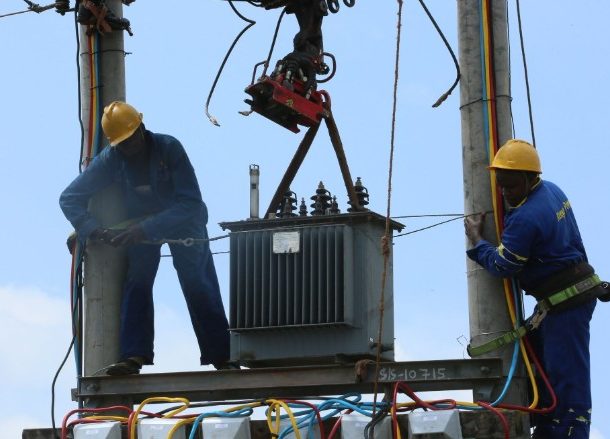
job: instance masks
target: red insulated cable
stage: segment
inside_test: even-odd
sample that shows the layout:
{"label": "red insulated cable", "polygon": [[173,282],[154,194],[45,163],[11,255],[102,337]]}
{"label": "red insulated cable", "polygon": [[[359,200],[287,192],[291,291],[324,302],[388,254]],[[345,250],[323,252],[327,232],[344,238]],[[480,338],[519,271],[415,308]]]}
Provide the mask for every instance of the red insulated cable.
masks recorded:
{"label": "red insulated cable", "polygon": [[[334,439],[334,437],[338,430],[341,424],[342,416],[340,416],[337,420],[333,426],[329,435],[327,439]],[[352,409],[348,409],[345,414],[349,414],[353,412],[353,410]]]}
{"label": "red insulated cable", "polygon": [[[129,415],[127,423],[127,427],[128,435],[129,439],[136,439],[129,437],[129,436],[131,432],[133,421],[134,423],[134,417],[136,413],[135,411],[132,411]],[[148,417],[158,418],[162,418],[164,416],[157,413],[154,413],[145,411],[141,411],[137,414],[142,414]]]}
{"label": "red insulated cable", "polygon": [[101,413],[110,411],[115,410],[123,410],[127,411],[131,415],[132,411],[129,407],[123,406],[111,406],[107,407],[98,408],[82,409],[76,409],[69,412],[63,417],[62,423],[61,438],[64,439],[67,437],[67,427],[66,425],[68,420],[73,414],[80,413]]}
{"label": "red insulated cable", "polygon": [[[416,407],[434,411],[441,410],[448,410],[456,408],[457,404],[455,400],[451,399],[446,399],[436,400],[429,402],[424,401],[419,398],[406,382],[396,382],[394,387],[393,396],[393,404],[394,410],[392,413],[392,423],[393,437],[397,437],[398,427],[399,429],[396,412],[398,412],[397,405],[397,398],[398,390],[401,390],[415,402]],[[440,408],[436,406],[443,403],[446,407]]]}
{"label": "red insulated cable", "polygon": [[305,405],[311,408],[314,412],[318,421],[321,439],[326,439],[325,428],[324,430],[324,425],[321,418],[320,413],[317,406],[313,404],[306,401],[295,400],[283,399],[282,401],[286,402],[287,403],[300,404]]}
{"label": "red insulated cable", "polygon": [[539,361],[527,337],[523,338],[527,351],[531,357],[550,395],[552,403],[549,407],[541,409],[534,409],[527,407],[509,404],[500,404],[496,407],[502,408],[521,411],[538,414],[547,414],[553,412],[557,405],[557,398],[552,386]]}
{"label": "red insulated cable", "polygon": [[504,432],[504,438],[509,439],[509,425],[506,417],[501,411],[489,404],[481,401],[475,402],[482,407],[490,411],[496,415],[500,420],[502,424]]}

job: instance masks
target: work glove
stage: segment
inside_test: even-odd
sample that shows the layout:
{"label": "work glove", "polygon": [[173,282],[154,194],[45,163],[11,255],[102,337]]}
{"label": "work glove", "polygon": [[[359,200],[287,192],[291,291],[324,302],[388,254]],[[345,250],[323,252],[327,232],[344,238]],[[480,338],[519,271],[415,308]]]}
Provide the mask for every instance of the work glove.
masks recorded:
{"label": "work glove", "polygon": [[115,236],[109,241],[110,245],[115,247],[131,245],[138,244],[145,240],[146,236],[143,229],[139,224],[135,224],[124,231]]}

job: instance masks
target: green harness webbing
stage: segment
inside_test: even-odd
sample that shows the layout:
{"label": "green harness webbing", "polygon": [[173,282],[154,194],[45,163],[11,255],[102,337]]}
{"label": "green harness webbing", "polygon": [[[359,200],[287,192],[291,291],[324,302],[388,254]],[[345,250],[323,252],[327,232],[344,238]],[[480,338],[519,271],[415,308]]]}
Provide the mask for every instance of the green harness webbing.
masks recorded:
{"label": "green harness webbing", "polygon": [[538,327],[550,309],[603,283],[595,273],[572,286],[555,293],[544,299],[538,301],[536,312],[525,321],[523,325],[505,333],[499,337],[477,346],[468,345],[467,351],[472,358],[500,348],[521,338],[528,332]]}

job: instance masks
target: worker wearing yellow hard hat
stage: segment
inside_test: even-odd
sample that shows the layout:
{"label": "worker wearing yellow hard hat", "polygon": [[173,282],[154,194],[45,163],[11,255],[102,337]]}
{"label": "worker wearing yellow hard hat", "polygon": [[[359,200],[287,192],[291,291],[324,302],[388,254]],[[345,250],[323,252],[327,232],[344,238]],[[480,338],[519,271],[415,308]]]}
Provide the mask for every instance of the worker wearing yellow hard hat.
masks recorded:
{"label": "worker wearing yellow hard hat", "polygon": [[105,107],[101,122],[103,131],[109,142],[110,146],[115,146],[134,134],[141,124],[143,119],[143,115],[137,111],[134,107],[124,102],[116,101]]}
{"label": "worker wearing yellow hard hat", "polygon": [[[607,285],[598,278],[588,260],[570,201],[557,185],[540,178],[542,170],[538,153],[531,144],[522,140],[510,139],[498,150],[489,168],[493,173],[508,207],[500,243],[496,246],[483,239],[484,215],[474,215],[465,219],[466,234],[472,245],[466,254],[495,277],[516,278],[525,292],[535,297],[538,302],[536,312],[543,316],[540,326],[530,332],[529,336],[548,376],[559,401],[551,414],[534,416],[535,437],[548,439],[569,437],[575,439],[588,438],[591,413],[590,360],[589,351],[589,325],[598,297],[604,301],[608,295]],[[543,385],[542,406],[549,407],[552,400]]]}
{"label": "worker wearing yellow hard hat", "polygon": [[[226,368],[229,360],[229,332],[212,255],[210,251],[206,226],[208,217],[194,170],[181,143],[172,136],[150,132],[144,127],[142,116],[134,107],[124,102],[116,101],[105,107],[102,119],[102,127],[110,145],[99,153],[88,167],[65,189],[60,198],[60,205],[65,215],[75,228],[80,241],[97,240],[110,245],[127,247],[128,270],[123,287],[120,333],[120,359],[105,369],[108,374],[121,375],[138,373],[143,365],[152,364],[154,355],[153,286],[160,260],[161,243],[168,242],[201,352],[201,364],[212,364],[217,368]],[[105,187],[119,181],[132,225],[118,233],[103,228],[88,208],[90,198]],[[190,245],[184,245],[188,237]]]}

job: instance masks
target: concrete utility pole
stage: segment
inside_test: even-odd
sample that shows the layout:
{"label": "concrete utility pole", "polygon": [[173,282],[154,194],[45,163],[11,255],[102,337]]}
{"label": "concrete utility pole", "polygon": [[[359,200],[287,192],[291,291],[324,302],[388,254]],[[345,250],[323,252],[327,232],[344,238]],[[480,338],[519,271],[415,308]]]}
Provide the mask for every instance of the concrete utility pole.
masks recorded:
{"label": "concrete utility pole", "polygon": [[[459,52],[461,72],[461,109],[465,214],[492,211],[492,199],[487,146],[484,128],[484,107],[488,103],[483,101],[481,53],[480,0],[458,0],[458,18]],[[477,264],[468,259],[467,264],[471,344],[477,345],[489,340],[512,328],[505,300],[503,284],[501,280],[494,278]],[[512,136],[511,126],[509,52],[507,25],[507,0],[492,0],[490,4],[492,18],[491,22],[493,37],[491,50],[493,54],[496,92],[494,96],[497,114],[498,141],[500,146]],[[527,403],[527,384],[521,371],[514,379],[506,401],[523,405]],[[485,238],[491,242],[496,242],[494,216],[488,214],[485,226]],[[506,374],[510,365],[513,350],[508,348],[500,351],[492,352],[487,356],[502,356]],[[477,400],[477,388],[473,396]]]}
{"label": "concrete utility pole", "polygon": [[[126,260],[124,252],[102,244],[90,243],[87,247],[85,259],[84,282],[84,339],[83,346],[84,363],[83,376],[89,376],[107,365],[119,360],[119,324],[122,284],[125,276]],[[125,100],[125,75],[123,31],[116,30],[99,36],[99,83],[98,93],[103,107],[115,100]],[[113,186],[94,197],[90,204],[90,210],[104,227],[114,225],[125,219],[125,210],[121,200],[121,196],[118,186]],[[88,122],[91,112],[96,110],[92,107],[90,88],[91,71],[89,59],[91,55],[87,43],[86,26],[80,26],[80,47],[82,118],[85,131],[85,139],[88,139],[90,128]],[[106,0],[107,7],[118,16],[122,17],[122,0]],[[103,135],[103,146],[107,147],[107,141]],[[86,150],[83,154],[83,159],[87,161]]]}

